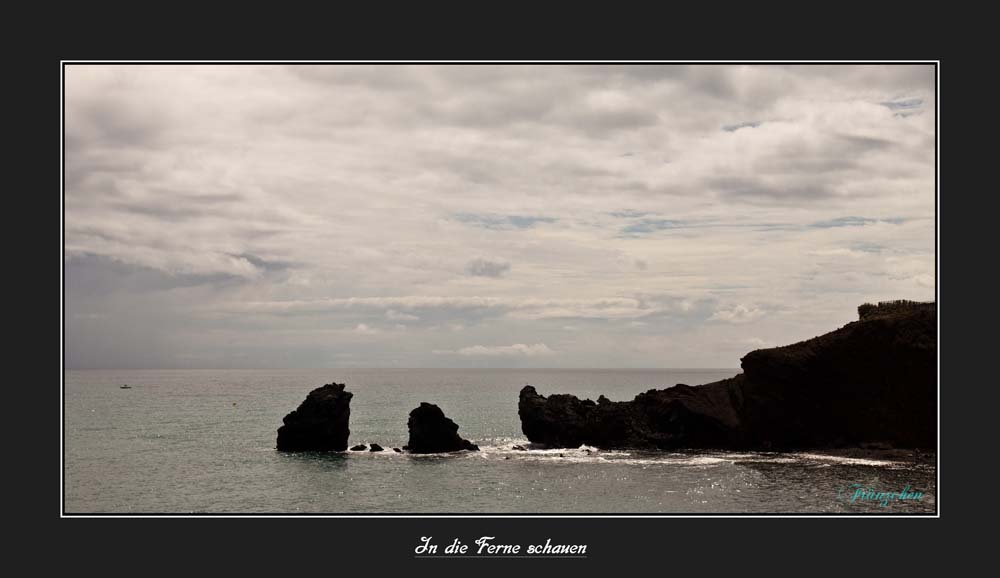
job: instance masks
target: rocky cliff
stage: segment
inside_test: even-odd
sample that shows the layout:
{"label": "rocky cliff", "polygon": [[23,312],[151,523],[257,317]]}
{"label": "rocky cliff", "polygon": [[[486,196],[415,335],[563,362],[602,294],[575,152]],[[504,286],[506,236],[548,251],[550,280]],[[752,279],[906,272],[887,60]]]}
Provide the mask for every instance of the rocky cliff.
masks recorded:
{"label": "rocky cliff", "polygon": [[533,442],[556,447],[577,447],[584,444],[605,448],[693,449],[698,448],[792,450],[868,446],[907,448],[933,448],[936,444],[936,304],[899,301],[858,307],[860,319],[830,333],[792,345],[750,352],[741,361],[743,372],[733,378],[698,386],[678,385],[667,389],[647,391],[626,402],[581,400],[571,395],[540,396],[533,386],[526,386],[520,391],[519,410],[523,432]]}
{"label": "rocky cliff", "polygon": [[331,383],[311,391],[298,408],[285,416],[282,425],[277,431],[277,449],[281,451],[345,451],[348,445],[350,409],[350,404],[353,394],[345,390],[345,384]]}

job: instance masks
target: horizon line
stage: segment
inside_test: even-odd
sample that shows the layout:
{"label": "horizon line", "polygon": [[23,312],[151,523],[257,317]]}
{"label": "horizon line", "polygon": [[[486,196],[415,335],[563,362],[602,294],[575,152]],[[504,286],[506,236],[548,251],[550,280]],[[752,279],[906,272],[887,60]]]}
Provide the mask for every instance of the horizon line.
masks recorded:
{"label": "horizon line", "polygon": [[63,371],[283,371],[287,370],[310,371],[377,370],[582,370],[672,370],[695,371],[742,371],[742,368],[724,367],[314,367],[261,367],[257,368],[245,367],[215,367],[205,368],[201,367],[187,368],[178,367],[104,368],[80,367],[64,367]]}

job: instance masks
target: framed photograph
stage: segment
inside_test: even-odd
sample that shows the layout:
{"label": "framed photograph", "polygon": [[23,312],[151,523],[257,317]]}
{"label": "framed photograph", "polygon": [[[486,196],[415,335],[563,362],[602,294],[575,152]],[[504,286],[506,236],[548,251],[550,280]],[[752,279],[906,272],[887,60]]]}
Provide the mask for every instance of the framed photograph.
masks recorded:
{"label": "framed photograph", "polygon": [[[937,291],[938,61],[513,62],[83,61],[62,61],[63,339],[61,517],[523,518],[938,517],[939,380]],[[483,533],[442,536],[413,532],[407,556],[588,557],[588,544],[553,536],[526,541]]]}

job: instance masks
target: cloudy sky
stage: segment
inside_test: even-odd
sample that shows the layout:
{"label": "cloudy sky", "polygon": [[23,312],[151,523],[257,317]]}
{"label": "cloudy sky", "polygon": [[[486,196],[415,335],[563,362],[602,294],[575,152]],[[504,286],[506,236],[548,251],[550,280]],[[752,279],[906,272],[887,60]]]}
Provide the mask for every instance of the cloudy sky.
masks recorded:
{"label": "cloudy sky", "polygon": [[65,69],[65,350],[67,368],[416,367],[736,367],[746,351],[810,338],[856,319],[856,305],[870,300],[934,298],[934,71],[932,66],[483,66],[130,66],[70,64]]}

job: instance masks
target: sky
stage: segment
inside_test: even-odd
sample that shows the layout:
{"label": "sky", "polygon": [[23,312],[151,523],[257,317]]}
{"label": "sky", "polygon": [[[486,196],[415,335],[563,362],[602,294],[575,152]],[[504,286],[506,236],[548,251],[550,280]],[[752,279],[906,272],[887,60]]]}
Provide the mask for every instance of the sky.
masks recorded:
{"label": "sky", "polygon": [[65,359],[67,368],[332,368],[369,367],[736,368],[747,351],[805,340],[854,321],[863,302],[894,299],[933,300],[935,293],[935,92],[933,65],[814,65],[97,65],[65,65],[64,208]]}

